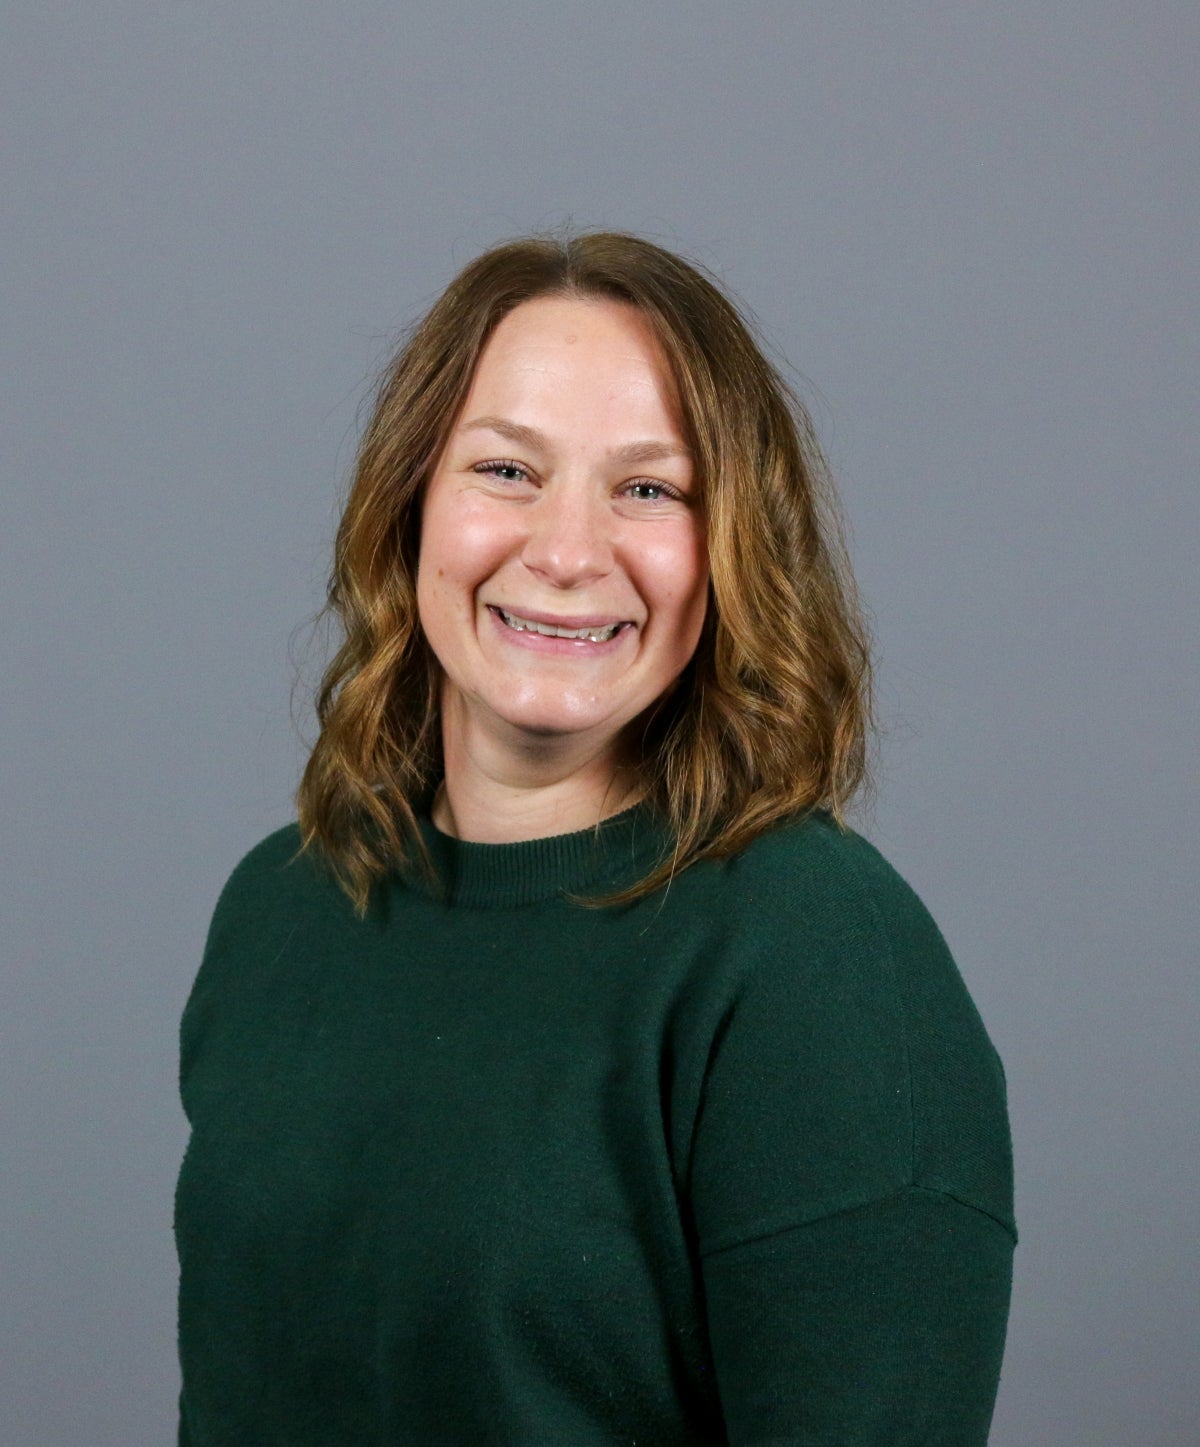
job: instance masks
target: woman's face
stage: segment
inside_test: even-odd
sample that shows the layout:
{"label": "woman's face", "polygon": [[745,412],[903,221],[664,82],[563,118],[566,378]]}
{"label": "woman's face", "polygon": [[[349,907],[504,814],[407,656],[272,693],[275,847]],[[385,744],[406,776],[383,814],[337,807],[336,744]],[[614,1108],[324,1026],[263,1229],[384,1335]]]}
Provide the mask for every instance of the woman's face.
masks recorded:
{"label": "woman's face", "polygon": [[708,576],[704,527],[667,363],[649,326],[635,308],[617,301],[547,297],[520,304],[500,322],[480,357],[463,409],[423,498],[417,601],[421,625],[444,671],[443,716],[519,747],[537,739],[572,736],[594,756],[609,747],[616,758],[619,732],[669,688],[696,650],[705,612]]}

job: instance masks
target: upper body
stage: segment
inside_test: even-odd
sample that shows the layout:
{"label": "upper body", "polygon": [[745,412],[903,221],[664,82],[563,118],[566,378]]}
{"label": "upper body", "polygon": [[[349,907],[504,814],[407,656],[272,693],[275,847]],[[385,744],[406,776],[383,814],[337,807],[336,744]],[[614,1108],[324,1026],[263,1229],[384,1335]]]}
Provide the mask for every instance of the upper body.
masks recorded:
{"label": "upper body", "polygon": [[979,1447],[987,1433],[1005,1336],[1013,1236],[1010,1154],[1001,1067],[941,937],[910,889],[844,822],[844,805],[865,775],[870,659],[806,417],[719,288],[679,258],[635,237],[606,234],[499,246],[464,269],[409,339],[382,387],[338,534],[329,602],[347,631],[316,700],[321,729],[297,796],[299,819],[246,856],[222,894],[183,1023],[182,1093],[193,1131],[179,1184],[181,1440],[188,1445],[771,1443],[810,1447]]}
{"label": "upper body", "polygon": [[961,1447],[985,1443],[1004,1345],[1014,1235],[1010,1152],[1001,1066],[936,927],[911,891],[870,845],[819,814],[766,835],[739,857],[685,870],[661,896],[598,913],[561,897],[622,882],[648,863],[661,839],[646,809],[632,808],[593,831],[509,845],[463,844],[426,826],[446,895],[398,878],[365,921],[298,850],[295,827],[271,835],[238,866],[222,895],[183,1025],[182,1094],[193,1131],[178,1190],[184,1442],[194,1447],[240,1444],[597,1444],[793,1443],[813,1447]]}

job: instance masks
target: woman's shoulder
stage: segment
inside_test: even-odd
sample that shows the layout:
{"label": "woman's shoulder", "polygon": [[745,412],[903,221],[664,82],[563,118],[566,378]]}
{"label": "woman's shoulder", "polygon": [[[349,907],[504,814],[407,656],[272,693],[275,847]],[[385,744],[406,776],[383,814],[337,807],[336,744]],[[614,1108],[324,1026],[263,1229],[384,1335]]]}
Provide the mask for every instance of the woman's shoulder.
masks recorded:
{"label": "woman's shoulder", "polygon": [[[913,1182],[947,1192],[985,1210],[1012,1231],[1012,1174],[1003,1067],[948,943],[920,897],[873,843],[826,814],[814,813],[767,832],[729,863],[727,908],[742,920],[738,939],[752,943],[750,966],[740,988],[754,1032],[745,1056],[747,1064],[773,1049],[782,1061],[795,1057],[797,1040],[821,1068],[807,1087],[820,1099],[824,1080],[832,1090],[864,1067],[870,1080],[892,1078],[885,1065],[895,1066],[909,1114]],[[830,1119],[851,1119],[854,1113],[833,1102]]]}
{"label": "woman's shoulder", "polygon": [[298,823],[293,821],[274,830],[245,851],[237,861],[228,876],[222,890],[222,897],[259,886],[283,875],[294,863],[301,852],[302,840]]}
{"label": "woman's shoulder", "polygon": [[312,857],[303,851],[299,824],[294,821],[275,829],[241,855],[225,880],[214,909],[210,933],[216,933],[226,926],[242,927],[246,923],[264,923],[275,914],[292,912],[303,897],[311,897],[315,886],[319,888],[319,872]]}
{"label": "woman's shoulder", "polygon": [[856,909],[868,911],[882,928],[936,929],[925,905],[907,881],[874,844],[850,826],[840,823],[823,809],[798,816],[760,835],[729,864],[740,891],[749,891],[774,912],[812,919],[828,916],[842,917]]}
{"label": "woman's shoulder", "polygon": [[870,1012],[902,1034],[912,1069],[941,1072],[948,1056],[972,1056],[982,1072],[991,1076],[996,1066],[994,1051],[960,968],[942,931],[913,887],[870,841],[826,814],[814,813],[763,834],[730,863],[727,912],[740,920],[739,938],[750,943],[753,973],[761,978],[756,988],[775,990],[802,1003],[820,1000],[832,1034],[850,1034]]}

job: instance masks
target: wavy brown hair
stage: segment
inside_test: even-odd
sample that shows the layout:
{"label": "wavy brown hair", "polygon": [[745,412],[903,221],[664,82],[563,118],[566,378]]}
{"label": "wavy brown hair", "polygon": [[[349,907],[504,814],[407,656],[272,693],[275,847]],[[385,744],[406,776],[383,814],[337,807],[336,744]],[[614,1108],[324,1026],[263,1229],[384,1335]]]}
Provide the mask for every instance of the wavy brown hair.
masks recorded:
{"label": "wavy brown hair", "polygon": [[869,641],[848,563],[833,488],[806,409],[754,339],[748,322],[703,269],[636,235],[605,232],[515,240],[488,251],[464,268],[414,328],[382,376],[338,532],[324,615],[336,615],[345,638],[319,684],[316,707],[320,730],[296,794],[303,849],[319,848],[360,915],[366,914],[372,887],[399,866],[430,866],[416,818],[441,776],[440,669],[419,625],[416,586],[421,495],[456,422],[481,352],[501,318],[521,303],[547,294],[618,300],[636,306],[653,328],[671,367],[705,517],[710,577],[707,614],[696,653],[675,686],[633,726],[641,785],[673,838],[673,850],[634,886],[592,903],[620,904],[648,895],[699,858],[730,856],[785,819],[820,807],[843,823],[846,805],[865,780],[872,715]]}

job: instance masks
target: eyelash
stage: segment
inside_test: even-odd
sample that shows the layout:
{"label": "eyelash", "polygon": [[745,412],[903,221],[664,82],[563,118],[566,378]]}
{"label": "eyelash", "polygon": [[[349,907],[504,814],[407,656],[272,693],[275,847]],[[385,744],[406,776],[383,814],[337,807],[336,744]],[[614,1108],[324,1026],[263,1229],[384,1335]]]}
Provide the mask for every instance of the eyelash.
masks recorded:
{"label": "eyelash", "polygon": [[[498,459],[476,464],[471,470],[482,475],[490,475],[503,471],[519,472],[528,478],[528,470],[520,464],[512,460]],[[625,486],[630,487],[657,488],[666,499],[679,501],[683,500],[683,494],[669,484],[661,481],[650,479],[636,479]],[[503,479],[508,482],[515,479]]]}

